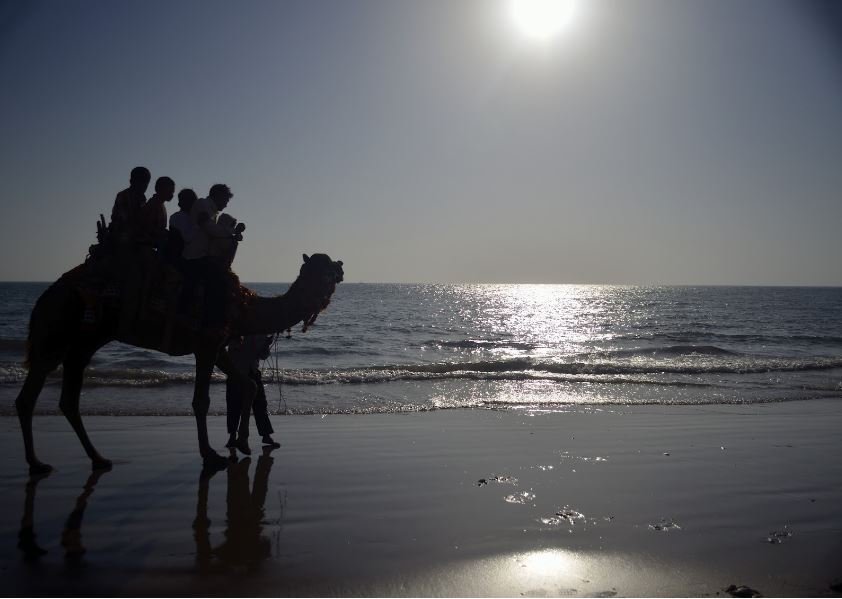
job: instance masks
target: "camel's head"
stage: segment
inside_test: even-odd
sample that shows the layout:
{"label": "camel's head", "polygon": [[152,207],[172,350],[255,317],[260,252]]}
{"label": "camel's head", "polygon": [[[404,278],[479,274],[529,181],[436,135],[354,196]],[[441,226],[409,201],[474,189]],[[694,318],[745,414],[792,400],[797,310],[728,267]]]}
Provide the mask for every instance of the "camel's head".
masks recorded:
{"label": "camel's head", "polygon": [[327,307],[338,283],[342,282],[344,277],[343,261],[334,261],[326,254],[314,254],[310,256],[303,254],[304,263],[301,268],[296,284],[307,297],[308,303],[311,307],[308,317],[304,319],[303,332],[315,321],[319,313]]}
{"label": "camel's head", "polygon": [[304,263],[300,270],[300,276],[310,278],[322,278],[327,283],[336,284],[343,281],[344,276],[343,265],[343,261],[332,261],[330,257],[326,254],[314,254],[310,256],[303,254],[303,259]]}

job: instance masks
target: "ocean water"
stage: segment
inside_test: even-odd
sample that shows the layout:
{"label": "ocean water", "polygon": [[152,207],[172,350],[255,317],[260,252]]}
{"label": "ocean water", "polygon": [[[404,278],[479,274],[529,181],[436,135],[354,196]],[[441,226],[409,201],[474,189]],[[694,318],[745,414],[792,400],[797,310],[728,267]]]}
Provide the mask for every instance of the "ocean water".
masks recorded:
{"label": "ocean water", "polygon": [[[272,411],[294,413],[372,413],[472,407],[502,409],[550,410],[567,405],[684,404],[754,403],[842,397],[842,288],[728,287],[655,287],[576,285],[525,285],[351,284],[340,284],[330,306],[306,334],[294,329],[291,339],[280,337],[263,369]],[[131,414],[189,414],[193,373],[191,357],[177,358],[113,342],[96,355],[87,372],[83,409],[86,413]],[[0,414],[13,414],[13,400],[26,373],[21,365],[29,313],[46,283],[1,283],[0,288]],[[212,390],[212,411],[223,411],[223,377],[216,373]],[[287,284],[252,284],[252,288],[263,296],[284,292]],[[61,374],[51,376],[45,396],[56,397]],[[54,413],[58,406],[49,399],[39,410]]]}

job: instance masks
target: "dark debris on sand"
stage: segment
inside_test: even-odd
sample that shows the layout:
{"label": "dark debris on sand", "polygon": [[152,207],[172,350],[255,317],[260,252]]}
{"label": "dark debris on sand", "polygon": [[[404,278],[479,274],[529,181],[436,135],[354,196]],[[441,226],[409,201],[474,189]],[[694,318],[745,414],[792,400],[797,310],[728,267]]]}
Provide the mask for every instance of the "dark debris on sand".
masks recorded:
{"label": "dark debris on sand", "polygon": [[758,597],[762,597],[759,591],[756,590],[744,585],[737,586],[732,584],[728,587],[724,591],[733,597],[747,597],[751,598]]}

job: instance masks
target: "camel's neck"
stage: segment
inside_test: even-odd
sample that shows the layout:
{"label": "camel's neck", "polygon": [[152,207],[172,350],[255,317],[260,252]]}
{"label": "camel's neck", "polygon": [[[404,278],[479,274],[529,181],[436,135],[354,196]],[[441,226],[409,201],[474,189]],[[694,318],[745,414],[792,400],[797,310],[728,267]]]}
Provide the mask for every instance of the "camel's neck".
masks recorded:
{"label": "camel's neck", "polygon": [[284,295],[270,298],[256,297],[243,312],[234,327],[235,334],[245,335],[277,333],[291,328],[308,316],[307,309],[304,302],[300,301],[300,293],[295,284]]}

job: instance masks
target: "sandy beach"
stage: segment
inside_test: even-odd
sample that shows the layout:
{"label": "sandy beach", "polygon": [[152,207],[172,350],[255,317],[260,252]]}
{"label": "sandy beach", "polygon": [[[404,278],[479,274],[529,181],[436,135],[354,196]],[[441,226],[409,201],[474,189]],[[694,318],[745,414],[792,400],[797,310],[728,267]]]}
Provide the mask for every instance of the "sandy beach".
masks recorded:
{"label": "sandy beach", "polygon": [[[92,478],[81,448],[63,417],[43,416],[34,421],[40,456],[58,468],[50,477],[31,481],[26,474],[16,419],[0,419],[3,489],[0,529],[7,540],[0,551],[5,593],[16,595],[150,595],[643,596],[726,596],[729,585],[745,585],[767,596],[833,595],[842,578],[842,466],[839,461],[841,413],[834,400],[739,406],[660,406],[572,408],[552,413],[456,410],[409,414],[274,417],[282,447],[265,456],[257,447],[251,457],[211,476],[201,474],[192,419],[184,417],[88,417],[89,432],[103,453],[115,461],[113,470]],[[220,449],[225,437],[223,417],[210,420],[211,438]]]}

